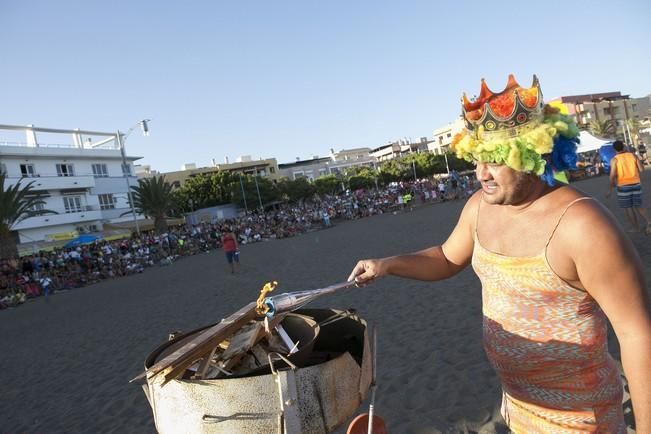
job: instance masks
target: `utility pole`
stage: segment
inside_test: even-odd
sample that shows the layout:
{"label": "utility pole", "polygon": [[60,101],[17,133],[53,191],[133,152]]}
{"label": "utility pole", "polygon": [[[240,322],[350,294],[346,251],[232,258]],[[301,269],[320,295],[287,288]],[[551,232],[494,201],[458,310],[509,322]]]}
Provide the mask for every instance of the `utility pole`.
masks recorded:
{"label": "utility pole", "polygon": [[242,174],[240,171],[240,181],[241,189],[243,197],[243,200],[245,208],[245,211],[248,215],[248,207],[247,205],[245,192],[242,179]]}
{"label": "utility pole", "polygon": [[261,210],[262,212],[263,208],[259,187],[257,177],[257,173],[256,176],[254,178],[256,188],[258,197],[260,211]]}
{"label": "utility pole", "polygon": [[122,160],[122,169],[123,175],[125,179],[127,187],[127,192],[129,203],[133,217],[134,222],[137,235],[140,236],[140,230],[131,190],[129,178],[130,174],[130,167],[126,161],[126,157],[124,145],[122,137],[122,133],[118,130],[116,133],[116,138],[118,142]]}

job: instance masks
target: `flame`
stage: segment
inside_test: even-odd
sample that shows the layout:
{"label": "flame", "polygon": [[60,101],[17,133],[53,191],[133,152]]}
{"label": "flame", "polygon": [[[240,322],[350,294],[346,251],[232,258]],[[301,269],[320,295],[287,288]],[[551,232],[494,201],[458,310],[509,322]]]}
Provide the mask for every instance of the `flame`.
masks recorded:
{"label": "flame", "polygon": [[263,287],[260,292],[260,294],[256,302],[256,311],[259,315],[263,315],[267,313],[268,307],[264,305],[264,300],[267,293],[271,292],[275,289],[278,284],[277,280],[271,282],[267,282]]}

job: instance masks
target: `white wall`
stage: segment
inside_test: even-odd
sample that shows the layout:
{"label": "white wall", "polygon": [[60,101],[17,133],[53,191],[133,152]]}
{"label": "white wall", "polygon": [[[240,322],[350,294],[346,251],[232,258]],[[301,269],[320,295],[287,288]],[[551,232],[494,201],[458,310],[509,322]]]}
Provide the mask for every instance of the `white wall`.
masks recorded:
{"label": "white wall", "polygon": [[[56,155],[57,148],[44,148],[32,147],[25,151],[26,147],[2,146],[0,150],[0,161],[6,168],[8,177],[7,184],[12,185],[19,182],[23,185],[33,181],[33,189],[48,193],[44,200],[44,208],[57,212],[59,215],[40,216],[26,219],[12,229],[18,230],[21,242],[41,241],[49,234],[73,231],[79,226],[95,225],[101,230],[102,220],[113,220],[122,221],[134,218],[118,216],[129,209],[126,181],[122,173],[122,163],[119,151],[66,149],[61,149],[63,155]],[[81,197],[82,213],[65,213],[64,192],[71,192],[71,188],[79,191],[73,194]],[[100,210],[99,194],[113,194],[115,199],[115,209]],[[68,177],[58,177],[56,168],[56,164],[72,164],[74,176]],[[93,177],[92,164],[106,164],[108,177]],[[20,164],[30,164],[34,166],[35,177],[21,178]],[[129,180],[131,187],[138,184],[136,176],[130,176]],[[132,166],[131,173],[136,174]]]}

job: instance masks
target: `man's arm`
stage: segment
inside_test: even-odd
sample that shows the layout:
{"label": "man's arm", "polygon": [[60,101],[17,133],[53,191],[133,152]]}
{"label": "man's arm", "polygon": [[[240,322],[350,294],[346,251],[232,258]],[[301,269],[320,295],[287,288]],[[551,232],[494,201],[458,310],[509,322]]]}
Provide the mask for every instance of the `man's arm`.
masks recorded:
{"label": "man's arm", "polygon": [[644,165],[643,165],[641,157],[639,159],[636,155],[636,161],[637,167],[639,171],[640,175],[644,172]]}
{"label": "man's arm", "polygon": [[616,185],[617,181],[617,175],[616,164],[612,164],[616,161],[614,157],[610,162],[609,186],[605,197],[609,197],[612,193],[613,189]]}
{"label": "man's arm", "polygon": [[378,259],[368,259],[359,261],[349,276],[348,280],[355,279],[358,284],[366,284],[380,277],[391,275],[419,280],[428,281],[442,280],[451,277],[459,272],[469,264],[471,259],[474,245],[474,225],[478,204],[482,194],[477,193],[468,200],[452,233],[443,245],[433,247],[409,254]]}
{"label": "man's arm", "polygon": [[578,204],[570,216],[569,223],[563,230],[564,240],[563,247],[567,249],[575,264],[578,277],[583,287],[598,303],[611,322],[620,344],[623,365],[630,389],[636,421],[637,434],[651,434],[651,306],[645,280],[643,266],[635,248],[629,239],[622,231],[611,214],[598,203]]}

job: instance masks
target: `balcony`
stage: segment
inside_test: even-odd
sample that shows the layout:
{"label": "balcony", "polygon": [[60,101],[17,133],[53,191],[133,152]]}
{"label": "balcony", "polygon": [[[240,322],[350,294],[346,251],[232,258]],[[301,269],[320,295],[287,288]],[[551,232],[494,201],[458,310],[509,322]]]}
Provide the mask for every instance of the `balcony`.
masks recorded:
{"label": "balcony", "polygon": [[67,213],[63,210],[53,210],[60,213],[58,214],[50,214],[28,218],[15,225],[10,229],[14,230],[21,230],[45,227],[49,226],[69,224],[74,224],[89,221],[102,220],[102,212],[98,206],[83,206],[79,212]]}
{"label": "balcony", "polygon": [[7,182],[9,185],[13,185],[19,182],[24,186],[31,182],[33,190],[53,190],[76,189],[95,188],[95,178],[92,176],[71,176],[67,177],[59,176],[37,176],[33,177],[8,177]]}

